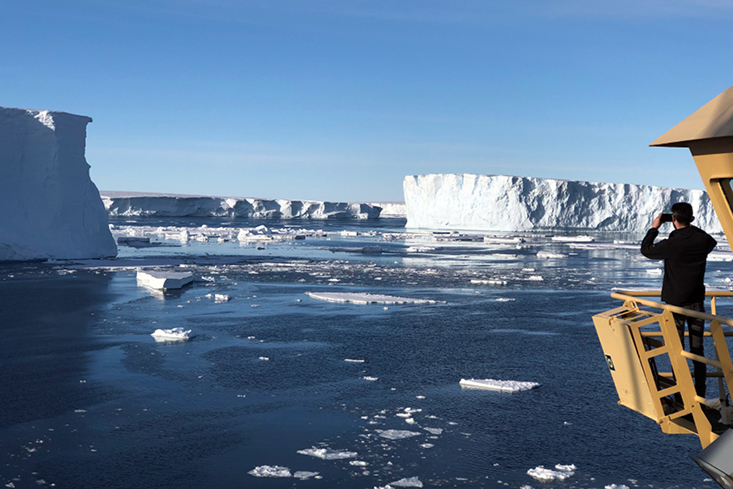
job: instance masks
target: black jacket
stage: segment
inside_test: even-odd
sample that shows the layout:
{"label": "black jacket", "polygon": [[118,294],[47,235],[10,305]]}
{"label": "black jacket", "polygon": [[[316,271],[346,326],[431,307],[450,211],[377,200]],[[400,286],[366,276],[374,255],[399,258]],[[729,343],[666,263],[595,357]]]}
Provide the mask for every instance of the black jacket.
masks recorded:
{"label": "black jacket", "polygon": [[707,256],[717,244],[716,240],[705,232],[694,226],[688,226],[671,232],[668,239],[662,240],[655,244],[654,241],[659,233],[658,229],[651,228],[643,240],[641,246],[641,252],[647,259],[664,259],[664,273],[661,300],[669,304],[680,306],[703,302],[705,297],[704,276]]}

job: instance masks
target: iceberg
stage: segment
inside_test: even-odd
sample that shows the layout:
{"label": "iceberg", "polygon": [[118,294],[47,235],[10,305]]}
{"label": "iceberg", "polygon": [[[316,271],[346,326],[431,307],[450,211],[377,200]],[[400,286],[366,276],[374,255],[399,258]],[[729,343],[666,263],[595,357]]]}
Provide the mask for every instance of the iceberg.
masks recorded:
{"label": "iceberg", "polygon": [[636,232],[645,232],[651,225],[652,219],[662,211],[668,211],[673,203],[683,201],[691,203],[696,218],[694,224],[710,233],[723,233],[706,191],[690,190],[627,184],[603,183],[495,175],[459,174],[428,174],[404,177],[403,185],[408,228],[448,230],[502,231],[550,230],[555,229]]}
{"label": "iceberg", "polygon": [[89,117],[59,112],[0,107],[0,222],[0,261],[20,261],[24,260],[102,258],[117,256],[117,248],[109,228],[108,217],[97,189],[89,175],[89,166],[85,158],[86,125],[93,120]]}
{"label": "iceberg", "polygon": [[282,219],[312,219],[317,220],[340,219],[377,219],[380,215],[381,207],[373,204],[359,203],[290,200],[286,199],[269,199],[230,197],[198,196],[170,194],[102,191],[102,200],[109,216],[142,217],[208,217]]}

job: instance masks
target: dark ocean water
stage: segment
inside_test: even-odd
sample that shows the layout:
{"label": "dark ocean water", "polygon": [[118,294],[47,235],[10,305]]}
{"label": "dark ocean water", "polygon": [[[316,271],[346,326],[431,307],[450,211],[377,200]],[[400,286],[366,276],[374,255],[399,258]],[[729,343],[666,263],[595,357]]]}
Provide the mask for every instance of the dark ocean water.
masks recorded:
{"label": "dark ocean water", "polygon": [[[663,435],[654,422],[620,406],[590,316],[619,305],[609,297],[612,287],[660,287],[659,263],[643,259],[631,244],[636,237],[596,236],[596,242],[584,245],[552,241],[550,235],[529,236],[523,246],[493,246],[482,243],[442,242],[431,251],[407,252],[407,247],[428,245],[424,238],[383,241],[379,232],[401,232],[404,222],[384,220],[376,227],[374,223],[310,224],[331,234],[346,228],[367,234],[342,238],[340,234],[255,247],[213,242],[142,249],[120,248],[119,265],[152,265],[163,259],[183,262],[198,280],[178,293],[157,294],[137,285],[134,270],[59,262],[0,266],[0,487],[124,488],[375,487],[416,476],[425,487],[602,488],[607,486],[716,488],[687,456],[700,450],[697,438]],[[305,292],[366,292],[439,301],[431,305],[363,305],[318,301]],[[460,388],[460,378],[486,378],[538,382],[539,389],[510,393]],[[526,474],[530,468],[575,464],[574,476],[542,483]],[[307,479],[253,477],[249,472],[265,465],[319,473]],[[157,328],[190,328],[196,337],[186,343],[160,344],[149,335]],[[137,221],[121,223],[136,226],[222,227],[221,221]],[[729,261],[714,261],[708,265],[708,283],[724,286],[733,268]],[[327,460],[297,453],[313,447],[357,454],[351,458]],[[384,438],[392,429],[418,433],[403,439]],[[232,300],[218,304],[206,294],[227,294]],[[541,250],[564,255],[558,258],[538,259]],[[470,280],[500,280],[504,285],[474,283]]]}

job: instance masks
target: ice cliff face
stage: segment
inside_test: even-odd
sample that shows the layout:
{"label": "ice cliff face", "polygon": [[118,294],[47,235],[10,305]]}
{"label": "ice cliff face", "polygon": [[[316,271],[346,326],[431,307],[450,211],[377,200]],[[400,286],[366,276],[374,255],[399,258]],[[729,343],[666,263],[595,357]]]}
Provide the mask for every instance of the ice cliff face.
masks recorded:
{"label": "ice cliff face", "polygon": [[722,233],[722,229],[707,195],[704,191],[625,184],[597,183],[496,175],[452,174],[430,174],[405,177],[403,184],[406,204],[407,227],[432,229],[511,231],[542,229],[569,229],[611,231],[644,232],[650,227],[653,217],[663,211],[668,212],[673,203],[683,201],[691,203],[696,218],[694,224],[710,233]]}
{"label": "ice cliff face", "polygon": [[256,218],[311,219],[375,219],[379,217],[381,207],[363,203],[342,203],[278,199],[232,198],[170,195],[104,191],[102,197],[105,207],[110,216],[188,217],[233,217]]}
{"label": "ice cliff face", "polygon": [[85,159],[86,126],[92,118],[59,112],[4,108],[0,108],[0,261],[76,258],[98,258],[116,255],[117,249],[108,227],[108,218],[96,187],[89,177],[89,166]]}

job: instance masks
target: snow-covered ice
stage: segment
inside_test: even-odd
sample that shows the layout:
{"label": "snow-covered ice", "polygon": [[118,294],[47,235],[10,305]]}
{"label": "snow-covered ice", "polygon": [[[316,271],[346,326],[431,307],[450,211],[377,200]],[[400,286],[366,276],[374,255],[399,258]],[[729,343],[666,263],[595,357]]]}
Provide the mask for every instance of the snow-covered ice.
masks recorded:
{"label": "snow-covered ice", "polygon": [[364,305],[371,304],[434,304],[437,302],[433,300],[418,299],[367,293],[349,293],[327,292],[306,292],[306,295],[316,299],[332,302],[352,303]]}
{"label": "snow-covered ice", "polygon": [[152,271],[138,270],[137,277],[138,284],[160,290],[179,289],[193,281],[193,276],[191,272]]}
{"label": "snow-covered ice", "polygon": [[89,117],[57,112],[0,107],[0,223],[0,261],[14,261],[44,259],[73,259],[114,257],[117,253],[117,247],[109,229],[108,218],[96,187],[89,175],[89,165],[85,158],[86,125],[93,120]]}
{"label": "snow-covered ice", "polygon": [[722,229],[707,194],[703,191],[626,184],[602,183],[494,175],[458,174],[429,174],[405,177],[403,184],[406,206],[407,224],[409,228],[500,231],[517,231],[561,228],[566,229],[643,232],[648,229],[654,217],[663,211],[668,211],[673,203],[681,201],[689,202],[693,207],[697,225],[711,233],[721,233]]}
{"label": "snow-covered ice", "polygon": [[476,388],[509,392],[515,392],[529,390],[539,387],[540,383],[530,382],[526,382],[506,380],[482,379],[461,379],[459,384],[463,387]]}
{"label": "snow-covered ice", "polygon": [[355,452],[334,450],[325,448],[320,448],[312,447],[312,448],[300,450],[297,451],[298,454],[306,455],[327,460],[338,460],[342,459],[355,458],[358,454]]}

